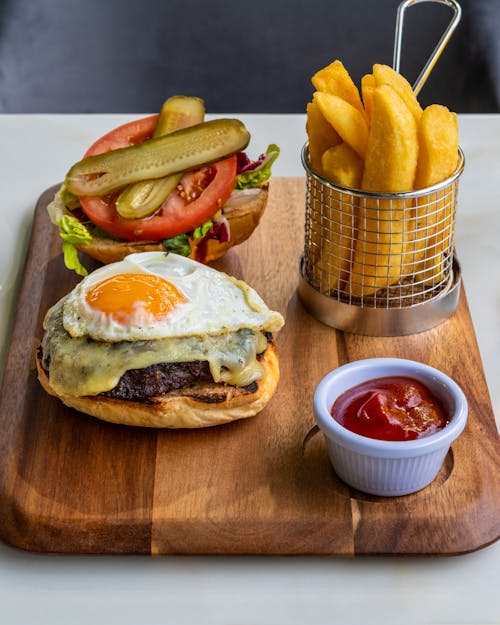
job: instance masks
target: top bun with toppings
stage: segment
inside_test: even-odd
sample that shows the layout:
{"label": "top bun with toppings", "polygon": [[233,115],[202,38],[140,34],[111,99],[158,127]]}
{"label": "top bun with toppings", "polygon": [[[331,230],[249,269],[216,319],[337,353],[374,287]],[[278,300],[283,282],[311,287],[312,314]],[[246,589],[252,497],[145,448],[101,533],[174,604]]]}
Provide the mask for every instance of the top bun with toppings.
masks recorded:
{"label": "top bun with toppings", "polygon": [[244,125],[236,119],[220,119],[204,122],[205,108],[202,99],[182,96],[173,96],[164,103],[160,114],[130,122],[113,130],[96,141],[86,152],[83,159],[71,167],[63,184],[48,209],[52,222],[59,227],[66,265],[81,275],[87,275],[77,255],[79,250],[105,264],[122,260],[127,254],[149,251],[171,251],[204,262],[210,262],[224,255],[229,248],[246,240],[257,226],[267,203],[271,166],[280,151],[274,144],[254,162],[243,152],[251,138]]}

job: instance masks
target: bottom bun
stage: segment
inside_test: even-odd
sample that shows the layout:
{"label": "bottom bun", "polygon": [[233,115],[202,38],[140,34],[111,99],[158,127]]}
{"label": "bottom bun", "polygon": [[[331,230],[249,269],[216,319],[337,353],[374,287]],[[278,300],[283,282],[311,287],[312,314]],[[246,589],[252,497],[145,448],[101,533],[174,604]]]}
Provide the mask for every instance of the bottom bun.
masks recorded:
{"label": "bottom bun", "polygon": [[38,356],[36,360],[39,380],[44,389],[50,394],[59,398],[65,405],[102,420],[119,424],[155,428],[199,428],[217,425],[254,416],[263,409],[275,392],[279,379],[279,360],[275,345],[269,344],[260,362],[264,368],[264,375],[251,386],[253,390],[213,383],[201,383],[173,391],[161,396],[148,398],[140,401],[117,399],[101,395],[80,397],[58,395],[51,387],[47,373],[43,368]]}
{"label": "bottom bun", "polygon": [[[224,243],[211,238],[203,243],[204,250],[199,250],[197,245],[192,241],[192,252],[190,257],[201,262],[211,262],[223,256],[230,248],[243,242],[250,236],[257,226],[266,206],[269,193],[267,187],[261,187],[257,193],[249,193],[247,197],[243,196],[243,200],[233,207],[229,208],[224,214],[229,223],[230,240]],[[133,253],[157,251],[165,251],[165,248],[161,242],[141,241],[127,241],[95,236],[89,244],[76,246],[80,251],[104,264],[108,264],[122,260],[128,255]]]}

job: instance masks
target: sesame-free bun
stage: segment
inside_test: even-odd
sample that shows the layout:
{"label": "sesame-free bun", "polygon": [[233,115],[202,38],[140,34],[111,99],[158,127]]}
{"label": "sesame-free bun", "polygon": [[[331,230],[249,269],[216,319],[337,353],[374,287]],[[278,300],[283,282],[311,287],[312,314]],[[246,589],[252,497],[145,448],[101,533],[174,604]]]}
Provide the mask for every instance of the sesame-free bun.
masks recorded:
{"label": "sesame-free bun", "polygon": [[[206,248],[202,254],[197,253],[197,245],[193,242],[190,257],[203,262],[211,262],[223,256],[230,248],[243,242],[251,235],[257,226],[265,209],[268,198],[268,187],[262,187],[247,194],[243,193],[233,207],[225,208],[224,215],[229,222],[230,238],[229,242],[223,242],[213,239],[206,240]],[[108,238],[95,236],[89,244],[76,246],[80,251],[104,264],[108,264],[122,260],[127,255],[132,253],[156,251],[166,251],[162,242],[132,241],[115,240]]]}
{"label": "sesame-free bun", "polygon": [[264,375],[255,382],[257,388],[253,391],[243,388],[214,383],[197,383],[186,388],[173,391],[161,396],[148,398],[140,401],[117,399],[102,395],[79,397],[58,395],[51,387],[47,373],[43,368],[38,354],[36,360],[39,380],[44,389],[50,394],[57,397],[67,406],[105,421],[127,425],[156,428],[199,428],[217,425],[254,416],[264,408],[275,392],[279,379],[279,358],[274,343],[268,343],[267,348],[260,361],[264,369]]}

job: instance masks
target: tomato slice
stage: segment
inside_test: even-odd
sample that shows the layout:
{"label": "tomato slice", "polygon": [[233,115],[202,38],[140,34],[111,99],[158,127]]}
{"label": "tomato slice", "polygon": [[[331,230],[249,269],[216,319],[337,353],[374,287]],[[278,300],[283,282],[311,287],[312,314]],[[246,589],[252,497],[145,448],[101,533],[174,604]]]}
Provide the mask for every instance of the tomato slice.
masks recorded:
{"label": "tomato slice", "polygon": [[102,153],[118,148],[131,146],[141,142],[151,137],[156,126],[158,115],[151,115],[151,116],[126,123],[112,130],[93,143],[84,155],[85,157]]}
{"label": "tomato slice", "polygon": [[[181,180],[181,188],[171,193],[155,214],[143,219],[125,219],[118,214],[115,207],[116,194],[103,197],[79,197],[83,211],[94,224],[109,234],[123,239],[135,241],[156,241],[169,238],[189,232],[209,219],[219,210],[229,197],[234,189],[236,174],[236,155],[201,169],[186,173]],[[154,115],[122,125],[97,140],[84,155],[89,156],[111,150],[136,144],[150,138],[154,130],[158,116]]]}

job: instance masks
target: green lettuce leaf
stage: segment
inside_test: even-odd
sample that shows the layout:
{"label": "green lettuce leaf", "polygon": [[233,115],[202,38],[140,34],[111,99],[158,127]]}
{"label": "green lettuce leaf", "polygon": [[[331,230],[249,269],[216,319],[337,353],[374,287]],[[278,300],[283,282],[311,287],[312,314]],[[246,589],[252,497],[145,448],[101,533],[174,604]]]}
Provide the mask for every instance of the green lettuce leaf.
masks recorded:
{"label": "green lettuce leaf", "polygon": [[235,188],[239,190],[243,189],[254,188],[259,186],[270,178],[272,165],[278,157],[280,153],[280,148],[274,144],[270,144],[266,151],[266,157],[259,166],[254,169],[243,172],[237,176],[236,181]]}
{"label": "green lettuce leaf", "polygon": [[213,224],[212,220],[208,220],[200,226],[194,229],[194,230],[192,234],[192,238],[195,240],[201,238],[202,238],[212,229],[213,225]]}
{"label": "green lettuce leaf", "polygon": [[57,224],[60,230],[60,235],[64,242],[75,244],[88,244],[93,239],[85,225],[82,224],[76,217],[69,215],[64,215],[58,219]]}
{"label": "green lettuce leaf", "polygon": [[60,236],[64,242],[62,247],[65,265],[68,269],[73,270],[80,276],[86,276],[88,273],[81,263],[78,256],[78,252],[75,246],[76,244],[85,245],[91,242],[92,238],[86,227],[76,218],[70,215],[64,215],[57,220]]}
{"label": "green lettuce leaf", "polygon": [[77,249],[73,244],[63,242],[62,248],[65,266],[70,270],[74,270],[80,276],[84,277],[89,274],[80,262]]}
{"label": "green lettuce leaf", "polygon": [[195,240],[202,238],[213,228],[213,220],[209,220],[197,227],[190,233],[178,235],[178,236],[168,239],[162,241],[163,245],[168,251],[185,256],[190,256],[191,250],[190,239]]}
{"label": "green lettuce leaf", "polygon": [[191,248],[188,235],[186,234],[182,234],[175,237],[168,239],[162,241],[164,247],[169,251],[184,256],[189,256],[191,252]]}

